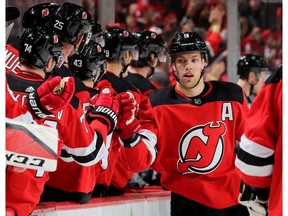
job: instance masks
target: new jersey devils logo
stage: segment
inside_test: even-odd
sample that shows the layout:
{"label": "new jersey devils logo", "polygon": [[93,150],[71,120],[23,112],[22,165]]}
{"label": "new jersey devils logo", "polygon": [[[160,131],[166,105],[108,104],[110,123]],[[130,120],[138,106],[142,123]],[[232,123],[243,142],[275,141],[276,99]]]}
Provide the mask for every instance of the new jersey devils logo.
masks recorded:
{"label": "new jersey devils logo", "polygon": [[42,17],[45,17],[49,15],[49,9],[48,8],[44,8],[42,11]]}
{"label": "new jersey devils logo", "polygon": [[217,123],[210,122],[203,126],[198,126],[191,129],[186,132],[183,136],[180,141],[179,148],[179,153],[180,157],[177,164],[179,172],[183,174],[193,173],[193,172],[202,174],[211,172],[216,169],[220,162],[223,156],[224,146],[223,135],[225,134],[226,128],[224,123],[218,120]]}

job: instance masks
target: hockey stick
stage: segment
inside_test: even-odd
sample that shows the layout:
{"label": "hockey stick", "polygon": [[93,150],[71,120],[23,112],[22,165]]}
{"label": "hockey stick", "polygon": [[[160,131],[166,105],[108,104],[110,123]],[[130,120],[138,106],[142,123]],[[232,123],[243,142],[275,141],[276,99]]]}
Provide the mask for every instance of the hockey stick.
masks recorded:
{"label": "hockey stick", "polygon": [[6,118],[6,164],[18,167],[40,170],[49,171],[55,171],[57,164],[58,137],[58,131],[54,128],[42,125],[33,124],[29,124],[21,122],[14,121],[10,119]]}

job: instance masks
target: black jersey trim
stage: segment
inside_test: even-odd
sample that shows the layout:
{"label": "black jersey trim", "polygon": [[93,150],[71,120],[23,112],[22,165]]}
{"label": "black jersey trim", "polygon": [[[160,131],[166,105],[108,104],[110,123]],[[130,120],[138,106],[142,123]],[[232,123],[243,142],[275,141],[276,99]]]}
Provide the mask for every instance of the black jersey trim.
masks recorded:
{"label": "black jersey trim", "polygon": [[133,85],[141,91],[141,93],[144,93],[150,90],[154,90],[156,89],[155,87],[149,80],[138,74],[136,74],[128,73],[128,76],[124,78],[124,79]]}
{"label": "black jersey trim", "polygon": [[32,81],[24,79],[15,75],[6,73],[7,81],[9,85],[9,88],[13,91],[15,91],[28,93],[30,92],[25,91],[28,87],[32,86],[34,89],[34,90],[38,88],[42,83],[37,81]]}
{"label": "black jersey trim", "polygon": [[[161,105],[184,104],[191,104],[195,105],[200,106],[206,103],[213,102],[223,101],[230,102],[228,101],[234,102],[238,102],[243,104],[245,97],[244,99],[243,93],[241,87],[234,83],[228,82],[216,81],[212,81],[204,85],[209,85],[211,89],[206,89],[205,92],[200,94],[199,97],[193,97],[193,99],[189,99],[185,98],[177,93],[174,86],[170,86],[168,87],[155,90],[148,95],[149,98],[153,107]],[[197,99],[201,99],[201,103],[197,103]],[[208,91],[208,94],[204,93]]]}
{"label": "black jersey trim", "polygon": [[87,155],[83,156],[79,156],[68,153],[65,149],[62,149],[61,153],[61,157],[65,158],[69,158],[71,156],[73,159],[81,164],[83,164],[88,163],[94,160],[97,156],[97,155],[103,144],[103,140],[102,136],[99,132],[95,131],[97,135],[96,147],[94,151]]}
{"label": "black jersey trim", "polygon": [[267,85],[272,83],[276,83],[280,82],[281,79],[282,81],[282,66],[283,65],[279,66],[280,67],[276,69],[266,81],[265,84]]}
{"label": "black jersey trim", "polygon": [[112,87],[117,93],[126,92],[128,90],[136,92],[140,92],[135,87],[125,80],[120,78],[113,74],[109,72],[108,72],[100,79],[103,80],[107,80],[111,83]]}

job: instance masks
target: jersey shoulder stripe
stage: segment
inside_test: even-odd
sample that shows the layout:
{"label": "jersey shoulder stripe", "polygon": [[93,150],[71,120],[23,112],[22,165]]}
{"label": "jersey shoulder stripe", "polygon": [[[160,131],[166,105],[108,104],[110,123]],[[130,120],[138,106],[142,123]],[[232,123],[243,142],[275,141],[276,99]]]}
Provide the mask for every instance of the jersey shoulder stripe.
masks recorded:
{"label": "jersey shoulder stripe", "polygon": [[9,88],[13,91],[23,92],[27,92],[26,89],[31,86],[32,87],[35,89],[36,89],[42,84],[38,82],[35,82],[28,80],[22,78],[15,75],[6,73],[7,81],[9,85]]}

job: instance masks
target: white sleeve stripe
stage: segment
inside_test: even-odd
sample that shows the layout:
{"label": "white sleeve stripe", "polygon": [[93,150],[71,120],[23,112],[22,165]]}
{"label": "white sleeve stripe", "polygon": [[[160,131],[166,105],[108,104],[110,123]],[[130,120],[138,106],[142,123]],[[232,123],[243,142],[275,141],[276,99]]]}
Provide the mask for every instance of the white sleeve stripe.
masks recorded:
{"label": "white sleeve stripe", "polygon": [[150,165],[155,161],[156,157],[156,152],[155,148],[157,141],[157,136],[155,134],[148,130],[144,129],[145,130],[140,130],[139,134],[142,136],[147,137],[145,138],[142,137],[142,139],[147,148],[151,154],[152,156],[151,164]]}
{"label": "white sleeve stripe", "polygon": [[235,165],[245,174],[250,176],[265,177],[272,175],[273,167],[273,165],[259,166],[255,166],[247,164],[237,158],[236,157]]}
{"label": "white sleeve stripe", "polygon": [[100,160],[104,158],[103,157],[108,154],[108,151],[104,145],[102,145],[97,154],[96,158],[93,160],[91,160],[87,162],[83,162],[81,163],[75,160],[75,162],[83,166],[89,166],[94,165],[100,161]]}
{"label": "white sleeve stripe", "polygon": [[138,144],[141,140],[141,138],[139,135],[136,140],[134,142],[130,143],[130,146],[133,147]]}
{"label": "white sleeve stripe", "polygon": [[[89,166],[93,165],[97,163],[106,155],[108,150],[107,150],[103,141],[102,142],[100,148],[97,145],[101,144],[97,142],[98,137],[96,132],[94,132],[94,138],[92,142],[91,142],[89,146],[85,147],[71,148],[64,144],[63,149],[67,151],[67,153],[68,153],[75,156],[75,158],[85,158],[78,161],[78,159],[74,159],[75,162],[83,166]],[[84,159],[87,158],[86,160]]]}
{"label": "white sleeve stripe", "polygon": [[257,143],[250,140],[243,134],[241,138],[240,147],[242,149],[246,152],[257,157],[263,158],[267,158],[273,155],[274,154],[274,150],[271,149],[261,145]]}
{"label": "white sleeve stripe", "polygon": [[88,145],[90,146],[84,147],[71,148],[64,144],[63,149],[64,149],[70,154],[78,156],[85,156],[90,154],[94,152],[96,148],[97,140],[98,137],[96,132],[94,132],[94,137],[93,141]]}

